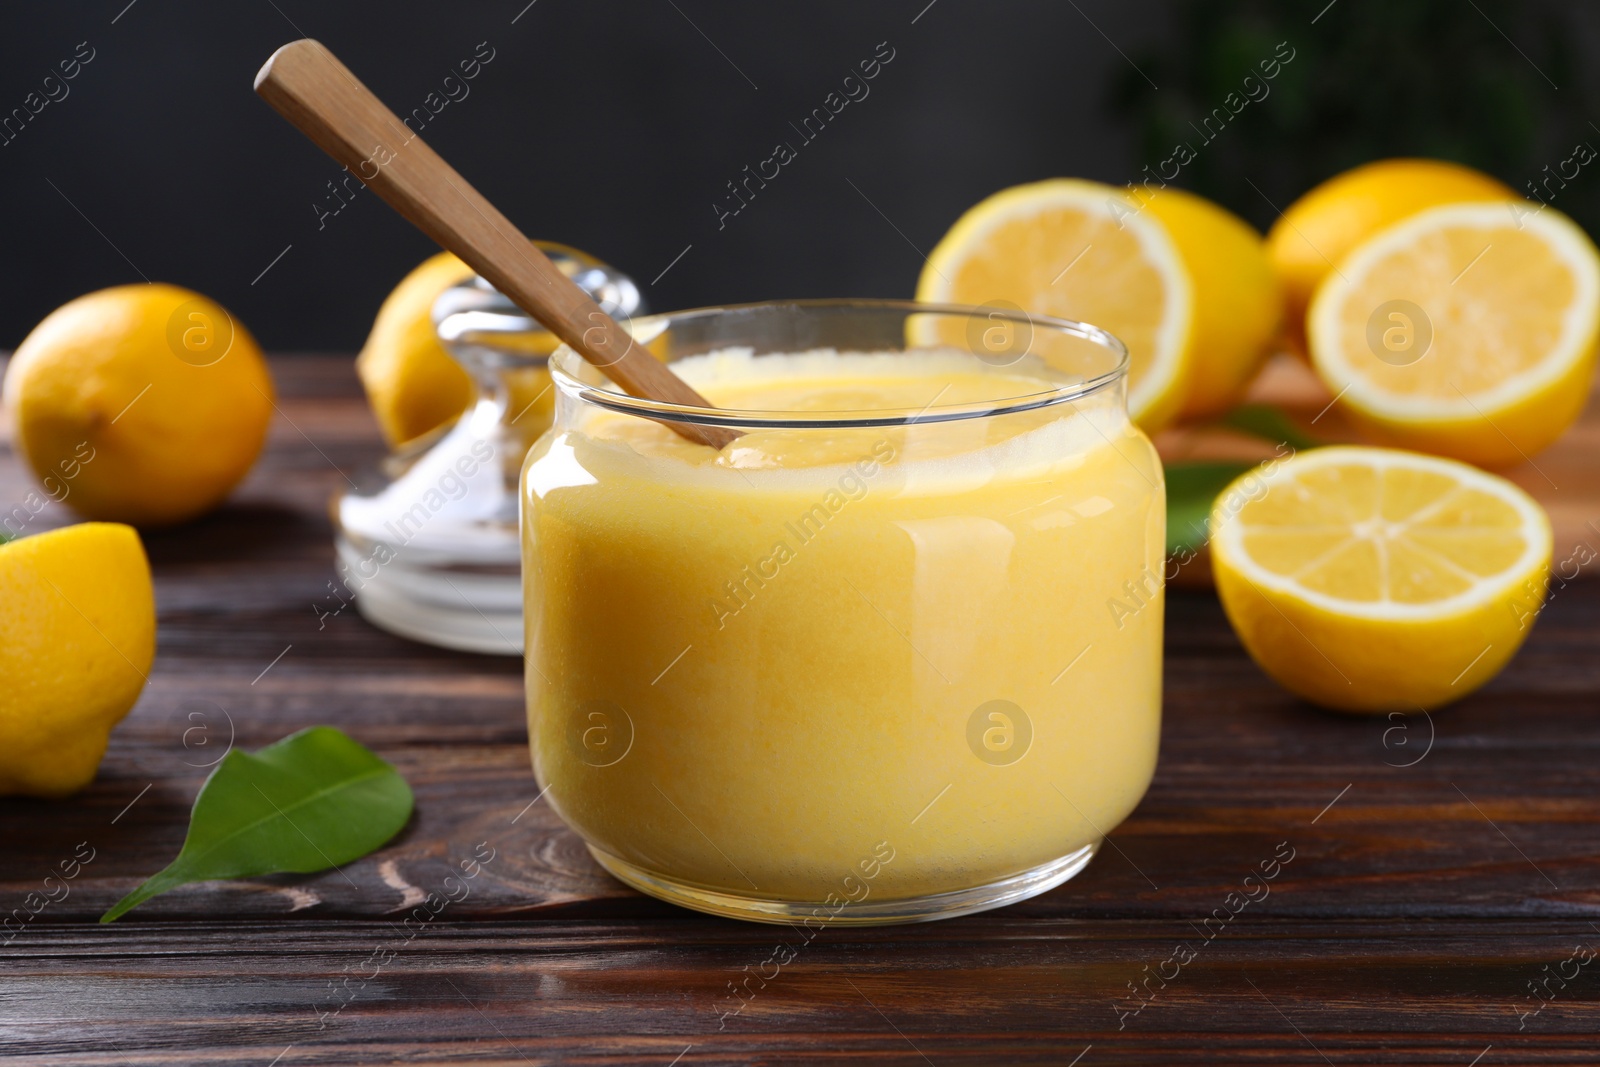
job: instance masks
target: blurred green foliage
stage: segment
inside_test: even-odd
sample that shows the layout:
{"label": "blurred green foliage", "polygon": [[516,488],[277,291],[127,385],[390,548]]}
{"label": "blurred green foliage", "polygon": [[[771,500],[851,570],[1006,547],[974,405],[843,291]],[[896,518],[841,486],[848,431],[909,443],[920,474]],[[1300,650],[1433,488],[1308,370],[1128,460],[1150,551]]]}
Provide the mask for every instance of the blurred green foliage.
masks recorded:
{"label": "blurred green foliage", "polygon": [[[1114,112],[1135,124],[1138,166],[1169,160],[1180,142],[1195,150],[1172,183],[1211,197],[1265,229],[1288,203],[1321,180],[1364,161],[1393,156],[1429,156],[1462,162],[1489,172],[1526,195],[1529,182],[1549,177],[1582,141],[1600,148],[1600,107],[1580,76],[1578,45],[1585,29],[1582,4],[1545,0],[1310,0],[1179,0],[1174,38],[1130,57],[1139,69],[1123,68],[1111,89]],[[1563,187],[1552,181],[1551,205],[1577,218],[1592,234],[1600,232],[1600,165],[1591,164]],[[1232,118],[1222,129],[1198,129],[1231,92],[1236,94]],[[1294,52],[1270,82],[1262,79],[1261,61],[1272,58],[1281,41]],[[1240,107],[1246,74],[1256,76],[1255,99]]]}

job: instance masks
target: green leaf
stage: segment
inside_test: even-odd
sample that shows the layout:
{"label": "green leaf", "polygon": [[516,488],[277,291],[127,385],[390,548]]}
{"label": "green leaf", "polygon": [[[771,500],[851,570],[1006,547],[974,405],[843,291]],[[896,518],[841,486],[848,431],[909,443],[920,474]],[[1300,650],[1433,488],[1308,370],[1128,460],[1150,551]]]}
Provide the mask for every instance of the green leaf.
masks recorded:
{"label": "green leaf", "polygon": [[1247,404],[1236,408],[1221,420],[1223,424],[1274,443],[1283,443],[1298,451],[1319,447],[1321,442],[1304,433],[1282,410],[1268,404]]}
{"label": "green leaf", "polygon": [[1253,468],[1258,464],[1237,461],[1174,462],[1165,466],[1167,500],[1167,555],[1196,551],[1205,544],[1208,536],[1207,524],[1214,501],[1218,494],[1237,477]]}
{"label": "green leaf", "polygon": [[337,729],[319,725],[296,733],[254,753],[229,751],[205,783],[195,801],[185,842],[176,860],[113,906],[99,921],[109,923],[154,896],[186,883],[286,872],[313,873],[353,861],[381,847],[406,825],[413,807],[413,794],[396,769]]}

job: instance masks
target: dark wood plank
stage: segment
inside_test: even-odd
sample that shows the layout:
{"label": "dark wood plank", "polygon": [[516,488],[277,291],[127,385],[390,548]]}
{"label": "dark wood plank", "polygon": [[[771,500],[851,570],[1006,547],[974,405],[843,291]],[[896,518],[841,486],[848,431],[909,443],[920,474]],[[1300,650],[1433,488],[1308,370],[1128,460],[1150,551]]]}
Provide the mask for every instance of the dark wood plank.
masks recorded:
{"label": "dark wood plank", "polygon": [[[605,877],[541,801],[528,766],[518,661],[433,650],[374,630],[349,609],[318,623],[334,575],[327,497],[382,453],[346,358],[277,358],[281,410],[264,460],[226,508],[196,524],[145,538],[157,575],[159,650],[150,688],[116,733],[96,783],[67,802],[0,799],[0,916],[20,906],[82,841],[95,851],[66,898],[45,907],[0,949],[0,1054],[33,1062],[266,1064],[292,1044],[282,1062],[669,1062],[691,1044],[682,1064],[809,1062],[1066,1063],[1092,1043],[1082,1067],[1105,1062],[1468,1063],[1491,1043],[1483,1062],[1595,1062],[1595,963],[1518,1030],[1518,1015],[1536,1006],[1528,989],[1583,945],[1600,949],[1600,804],[1594,770],[1600,745],[1600,583],[1582,579],[1558,590],[1511,668],[1480,693],[1423,721],[1319,713],[1283,693],[1248,662],[1209,592],[1173,592],[1169,604],[1162,760],[1149,796],[1083,876],[1050,894],[995,914],[907,929],[826,930],[720,1031],[729,983],[759,969],[788,930],[709,920],[645,899]],[[197,787],[229,741],[251,749],[319,721],[338,725],[398,765],[418,793],[414,822],[390,848],[335,873],[187,887],[154,900],[111,928],[93,924],[105,907],[176,854]],[[1246,906],[1153,1003],[1117,1031],[1129,991],[1226,902],[1282,841],[1295,853],[1266,898]],[[403,920],[483,841],[497,853],[470,891],[410,942]],[[397,954],[321,1029],[310,1005],[359,969],[375,945]],[[29,482],[8,449],[0,452],[0,501],[21,499]],[[51,507],[39,528],[72,520]]]}
{"label": "dark wood plank", "polygon": [[[0,1052],[71,1053],[96,1045],[106,1062],[161,1063],[200,1048],[215,1062],[285,1062],[657,1063],[742,1064],[874,1062],[956,1064],[1067,1063],[1092,1044],[1082,1063],[1450,1063],[1464,1065],[1493,1045],[1484,1062],[1593,1063],[1600,985],[1587,975],[1534,1002],[1525,985],[1597,938],[1582,922],[1291,923],[1251,917],[1206,944],[1182,923],[1029,919],[999,914],[913,929],[822,930],[807,943],[793,930],[705,920],[659,922],[438,923],[408,940],[393,924],[191,924],[122,930],[52,931],[0,975],[6,1014]],[[1196,948],[1196,957],[1132,1015],[1127,986],[1170,957],[1180,942]],[[735,1000],[728,986],[759,970],[769,977]],[[781,942],[796,950],[789,965],[761,967]],[[75,1005],[94,1005],[95,1033],[85,1034]]]}

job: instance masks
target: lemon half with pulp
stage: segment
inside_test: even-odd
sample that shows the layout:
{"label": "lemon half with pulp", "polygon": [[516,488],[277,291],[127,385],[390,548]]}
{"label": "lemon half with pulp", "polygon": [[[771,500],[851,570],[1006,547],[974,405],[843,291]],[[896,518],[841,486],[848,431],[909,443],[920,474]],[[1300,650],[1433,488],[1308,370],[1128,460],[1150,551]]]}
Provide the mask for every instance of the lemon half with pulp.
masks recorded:
{"label": "lemon half with pulp", "polygon": [[1158,429],[1181,415],[1209,415],[1228,409],[1260,364],[1278,327],[1281,299],[1259,233],[1210,201],[1172,188],[1131,190],[1078,179],[1055,179],[1010,188],[988,198],[965,213],[930,254],[915,291],[918,301],[986,306],[1012,305],[1025,311],[1091,323],[1115,334],[1129,349],[1128,406],[1131,415],[1147,432]]}
{"label": "lemon half with pulp", "polygon": [[1354,420],[1382,441],[1493,467],[1527,460],[1558,437],[1575,421],[1588,398],[1600,325],[1600,253],[1577,225],[1557,211],[1507,201],[1442,206],[1411,216],[1359,244],[1319,286],[1307,320],[1311,357],[1318,373]]}
{"label": "lemon half with pulp", "polygon": [[1212,514],[1212,565],[1223,607],[1248,652],[1268,675],[1307,700],[1330,708],[1370,712],[1428,710],[1466,695],[1492,678],[1519,648],[1544,597],[1552,548],[1552,530],[1543,509],[1519,487],[1467,464],[1403,451],[1352,446],[1316,449],[1244,474],[1219,496]]}

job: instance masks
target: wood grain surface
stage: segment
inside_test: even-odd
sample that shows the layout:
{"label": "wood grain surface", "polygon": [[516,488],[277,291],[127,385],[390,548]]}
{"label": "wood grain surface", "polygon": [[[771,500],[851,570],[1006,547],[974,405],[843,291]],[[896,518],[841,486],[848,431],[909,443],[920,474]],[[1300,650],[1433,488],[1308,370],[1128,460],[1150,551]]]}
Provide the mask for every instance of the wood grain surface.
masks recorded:
{"label": "wood grain surface", "polygon": [[[1523,651],[1487,689],[1426,719],[1353,718],[1316,711],[1284,693],[1249,663],[1209,591],[1175,591],[1169,599],[1162,755],[1150,794],[1083,875],[1049,894],[999,912],[917,927],[799,932],[706,918],[643,898],[606,877],[537,797],[527,757],[518,661],[433,650],[377,631],[334,598],[329,495],[383,453],[347,358],[278,357],[279,411],[266,457],[227,507],[195,524],[146,536],[156,576],[160,642],[149,689],[115,734],[95,784],[68,802],[0,799],[0,917],[36,906],[44,877],[89,851],[66,895],[0,934],[0,1058],[29,1063],[159,1064],[622,1063],[697,1065],[807,1063],[989,1064],[1234,1063],[1576,1064],[1600,1062],[1600,956],[1600,891],[1600,585],[1586,575],[1556,588]],[[416,817],[391,847],[335,872],[183,887],[104,927],[97,915],[178,852],[195,792],[229,743],[253,749],[316,722],[337,725],[400,767],[417,793]],[[494,853],[465,896],[429,912],[460,863],[486,846]],[[1239,906],[1245,875],[1293,850],[1266,897]],[[0,455],[0,503],[22,499],[31,483],[9,450]],[[29,530],[72,521],[53,504]],[[769,964],[779,943],[797,948],[788,965]],[[1572,469],[1596,480],[1595,452]]]}

